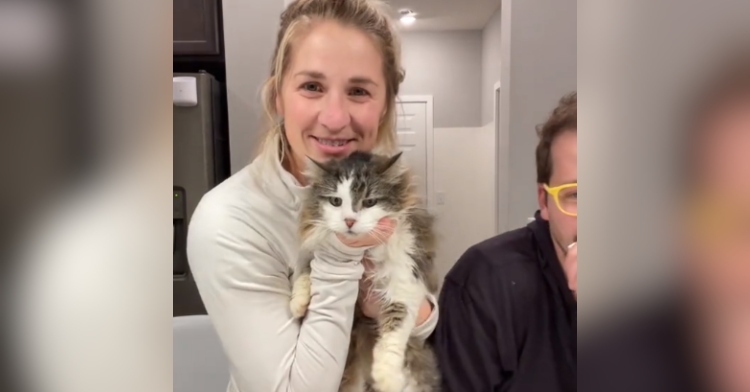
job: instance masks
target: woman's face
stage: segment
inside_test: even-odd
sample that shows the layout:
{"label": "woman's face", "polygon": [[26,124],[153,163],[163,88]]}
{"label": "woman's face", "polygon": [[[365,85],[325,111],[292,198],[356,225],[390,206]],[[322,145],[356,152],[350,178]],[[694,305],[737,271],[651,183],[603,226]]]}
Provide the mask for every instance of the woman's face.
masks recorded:
{"label": "woman's face", "polygon": [[386,83],[383,75],[382,58],[378,48],[368,35],[356,28],[344,26],[336,22],[326,21],[315,25],[307,34],[301,36],[294,42],[289,66],[283,78],[281,90],[276,103],[278,113],[284,118],[286,134],[297,168],[304,169],[307,156],[318,161],[346,156],[355,150],[370,151],[375,147],[379,124],[386,107]]}

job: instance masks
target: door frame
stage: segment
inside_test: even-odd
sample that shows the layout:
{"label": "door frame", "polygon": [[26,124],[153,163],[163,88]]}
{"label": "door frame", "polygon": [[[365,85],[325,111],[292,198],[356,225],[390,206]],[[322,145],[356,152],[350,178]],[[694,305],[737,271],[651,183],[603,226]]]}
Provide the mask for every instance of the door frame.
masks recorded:
{"label": "door frame", "polygon": [[495,142],[495,231],[499,234],[508,230],[509,212],[509,177],[510,173],[509,168],[509,142],[508,127],[502,127],[500,122],[501,82],[497,81],[493,87],[493,119]]}
{"label": "door frame", "polygon": [[435,187],[434,164],[434,150],[433,95],[401,95],[397,97],[396,104],[397,106],[404,103],[426,103],[426,140],[426,174],[427,178],[425,180],[427,185],[426,194],[427,199],[426,202],[427,209],[431,212],[436,212]]}

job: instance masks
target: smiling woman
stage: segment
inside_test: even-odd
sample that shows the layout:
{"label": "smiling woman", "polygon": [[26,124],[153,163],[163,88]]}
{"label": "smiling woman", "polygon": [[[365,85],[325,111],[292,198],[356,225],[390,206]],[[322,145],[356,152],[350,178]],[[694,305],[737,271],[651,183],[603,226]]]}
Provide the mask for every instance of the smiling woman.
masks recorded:
{"label": "smiling woman", "polygon": [[[345,1],[343,6],[332,5],[325,1],[300,0],[291,4],[282,16],[281,30],[272,73],[263,88],[263,102],[271,125],[262,148],[262,155],[281,148],[283,165],[303,184],[305,180],[301,173],[305,164],[305,155],[317,160],[344,156],[356,150],[367,151],[375,149],[385,153],[393,153],[395,146],[395,99],[404,74],[400,62],[400,42],[383,4],[378,1]],[[338,13],[339,9],[349,7],[348,13]],[[291,152],[291,159],[284,159]]]}
{"label": "smiling woman", "polygon": [[[277,113],[284,118],[284,133],[293,157],[290,167],[297,180],[304,181],[298,169],[303,167],[305,156],[321,161],[343,157],[357,150],[370,151],[376,143],[379,123],[386,106],[386,88],[380,51],[375,41],[358,28],[344,25],[334,20],[321,20],[307,25],[300,29],[291,50],[289,69],[282,78],[281,88],[275,102]],[[341,50],[342,46],[349,50]]]}
{"label": "smiling woman", "polygon": [[[305,156],[321,161],[345,156],[356,150],[371,150],[375,144],[380,118],[385,108],[385,85],[379,51],[373,40],[357,28],[346,26],[332,20],[324,20],[308,28],[306,34],[300,34],[292,48],[288,75],[284,76],[281,89],[275,101],[277,113],[284,118],[284,133],[294,159],[291,166],[296,177],[302,181],[298,168],[303,166]],[[339,50],[342,45],[351,50]]]}
{"label": "smiling woman", "polygon": [[[355,151],[393,153],[395,149],[395,105],[402,76],[399,40],[382,3],[372,0],[296,0],[283,12],[270,74],[263,87],[262,102],[267,115],[268,128],[257,159],[203,196],[192,217],[188,234],[188,259],[199,291],[231,365],[230,391],[254,392],[339,391],[347,358],[355,307],[361,292],[368,293],[367,283],[363,281],[365,251],[388,239],[394,228],[392,223],[350,239],[340,239],[333,235],[312,252],[300,252],[299,220],[306,188],[305,176],[307,157],[321,162],[348,155]],[[304,319],[296,320],[288,307],[292,291],[291,271],[299,259],[310,260],[310,302]],[[434,331],[438,312],[435,298],[428,293],[419,310],[411,337],[423,341]],[[359,298],[367,315],[380,313],[378,299],[367,296]]]}

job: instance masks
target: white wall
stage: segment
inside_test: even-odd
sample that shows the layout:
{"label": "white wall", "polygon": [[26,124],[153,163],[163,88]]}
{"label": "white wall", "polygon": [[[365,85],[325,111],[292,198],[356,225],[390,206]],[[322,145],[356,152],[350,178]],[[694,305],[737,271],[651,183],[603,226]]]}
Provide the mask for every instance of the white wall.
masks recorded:
{"label": "white wall", "polygon": [[437,222],[435,228],[438,234],[437,269],[442,281],[443,277],[467,248],[495,234],[494,205],[494,131],[491,124],[483,127],[435,128],[434,136],[434,168],[436,193],[443,192],[445,203],[436,207]]}
{"label": "white wall", "polygon": [[250,162],[255,153],[259,140],[262,122],[262,109],[260,105],[260,88],[270,73],[270,62],[273,52],[280,15],[285,4],[282,0],[254,0],[250,1],[232,0],[224,0],[223,5],[225,58],[226,68],[231,172],[235,173]]}
{"label": "white wall", "polygon": [[481,103],[479,91],[481,83],[482,36],[480,30],[470,31],[427,32],[411,32],[402,34],[402,62],[406,75],[400,91],[400,95],[432,95],[434,103],[434,123],[436,127],[474,127],[481,126]]}
{"label": "white wall", "polygon": [[501,132],[509,135],[509,150],[507,161],[509,170],[507,187],[508,209],[507,226],[511,228],[523,226],[527,223],[527,219],[538,207],[536,196],[536,176],[534,152],[537,142],[536,126],[544,121],[561,97],[577,88],[577,9],[576,0],[503,0],[501,7],[501,103],[500,122]]}

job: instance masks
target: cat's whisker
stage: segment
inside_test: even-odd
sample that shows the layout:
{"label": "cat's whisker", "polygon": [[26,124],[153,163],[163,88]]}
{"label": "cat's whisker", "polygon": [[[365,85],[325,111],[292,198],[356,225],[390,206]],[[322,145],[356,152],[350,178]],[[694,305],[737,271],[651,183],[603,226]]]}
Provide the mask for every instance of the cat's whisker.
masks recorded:
{"label": "cat's whisker", "polygon": [[387,234],[384,230],[377,228],[376,228],[371,231],[373,237],[377,240],[379,244],[383,244],[387,241],[386,234]]}
{"label": "cat's whisker", "polygon": [[326,221],[324,220],[312,220],[311,223],[316,227],[323,228],[327,228],[328,225]]}

